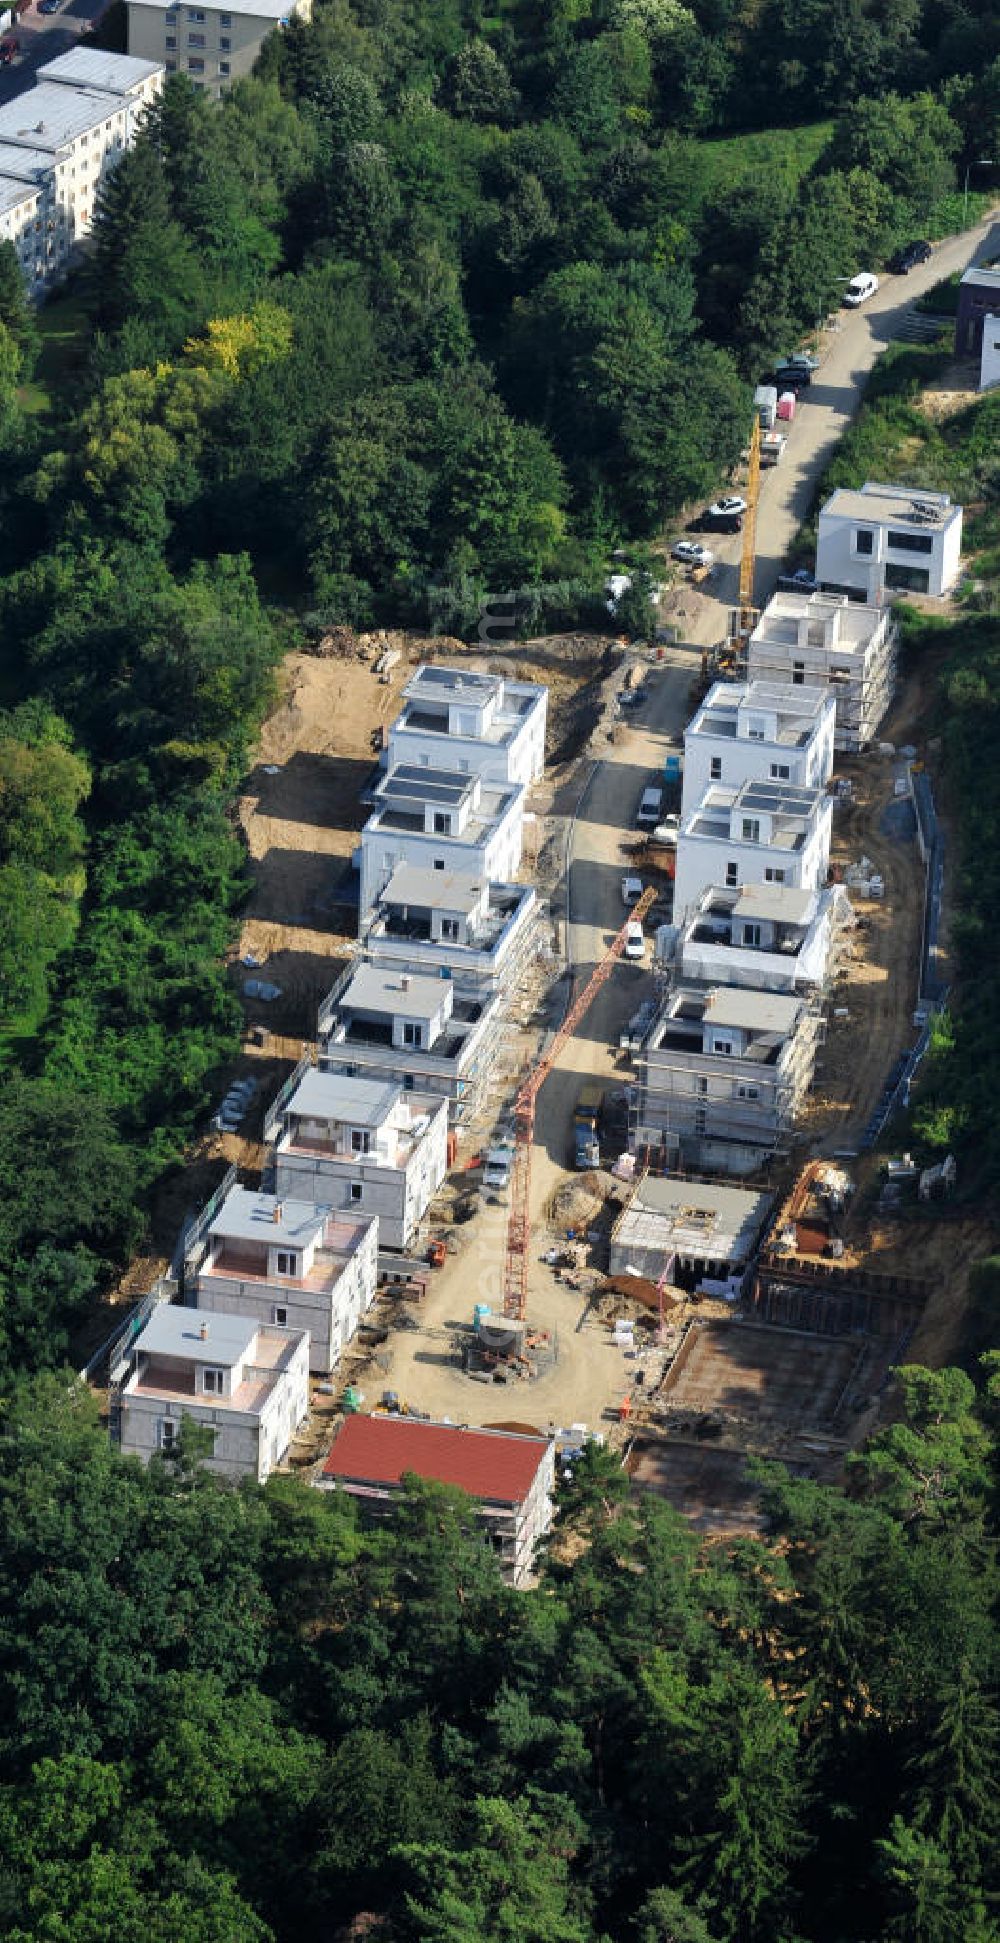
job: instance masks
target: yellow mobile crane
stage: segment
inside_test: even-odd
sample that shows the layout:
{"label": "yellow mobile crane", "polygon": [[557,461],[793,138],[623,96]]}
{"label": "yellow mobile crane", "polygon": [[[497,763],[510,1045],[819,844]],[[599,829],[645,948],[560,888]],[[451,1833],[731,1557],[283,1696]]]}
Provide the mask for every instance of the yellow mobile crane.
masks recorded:
{"label": "yellow mobile crane", "polygon": [[726,656],[728,670],[738,677],[745,672],[748,643],[759,614],[753,604],[756,555],[756,533],[760,480],[760,446],[761,428],[759,418],[755,412],[749,448],[747,486],[739,577],[738,608],[731,614]]}

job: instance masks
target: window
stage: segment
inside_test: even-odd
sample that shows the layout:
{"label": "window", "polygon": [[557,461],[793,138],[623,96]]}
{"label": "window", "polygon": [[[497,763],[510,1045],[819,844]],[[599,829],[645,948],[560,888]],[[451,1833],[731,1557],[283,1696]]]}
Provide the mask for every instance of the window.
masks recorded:
{"label": "window", "polygon": [[886,589],[905,590],[927,593],[929,589],[929,571],[924,568],[909,567],[898,564],[886,563],[884,579]]}
{"label": "window", "polygon": [[187,62],[187,68],[192,73],[203,73],[205,64],[203,58],[190,57]]}
{"label": "window", "polygon": [[770,766],[770,779],[788,781],[790,777],[790,766],[787,764],[773,763]]}
{"label": "window", "polygon": [[853,550],[856,556],[872,557],[874,553],[874,530],[861,528],[853,531]]}
{"label": "window", "polygon": [[158,1438],[159,1448],[165,1451],[172,1451],[175,1447],[179,1425],[172,1419],[165,1419],[159,1421],[158,1430]]}
{"label": "window", "polygon": [[274,1305],[271,1310],[271,1322],[273,1326],[283,1327],[287,1326],[287,1322],[288,1312],[286,1307]]}
{"label": "window", "polygon": [[205,1394],[224,1395],[224,1371],[220,1368],[207,1367],[202,1372],[202,1387]]}
{"label": "window", "polygon": [[734,1049],[733,1041],[725,1038],[713,1037],[711,1049],[713,1053],[726,1056],[732,1056]]}
{"label": "window", "polygon": [[887,545],[893,549],[928,555],[933,552],[933,536],[925,533],[913,533],[898,531],[889,531],[887,535]]}
{"label": "window", "polygon": [[227,36],[220,36],[219,45],[221,51],[228,53],[231,49],[231,39]]}
{"label": "window", "polygon": [[352,1129],[351,1134],[351,1151],[356,1154],[369,1154],[371,1146],[371,1135],[368,1130]]}
{"label": "window", "polygon": [[695,1109],[694,1120],[694,1130],[697,1135],[705,1135],[707,1128],[707,1111],[703,1106]]}
{"label": "window", "polygon": [[441,926],[441,935],[443,940],[450,941],[458,941],[459,935],[459,921],[455,918],[447,917],[442,919]]}
{"label": "window", "polygon": [[742,842],[755,844],[760,842],[760,823],[758,818],[742,818]]}
{"label": "window", "polygon": [[434,811],[433,824],[434,833],[450,835],[452,828],[452,821],[450,812]]}
{"label": "window", "polygon": [[762,932],[760,923],[747,923],[743,924],[743,933],[742,942],[745,947],[759,948],[761,944]]}
{"label": "window", "polygon": [[402,1042],[405,1047],[420,1048],[422,1043],[422,1029],[419,1024],[408,1021],[403,1021]]}
{"label": "window", "polygon": [[228,77],[230,73],[230,65],[228,61],[219,61],[219,75]]}
{"label": "window", "polygon": [[435,858],[433,861],[433,869],[443,871],[445,868],[445,861],[442,857],[441,859]]}
{"label": "window", "polygon": [[166,24],[169,28],[175,26],[177,21],[177,13],[175,7],[166,12],[165,18]]}
{"label": "window", "polygon": [[779,884],[783,884],[785,881],[786,873],[784,868],[768,867],[765,870],[765,882]]}
{"label": "window", "polygon": [[707,1095],[708,1091],[708,1082],[707,1078],[701,1077],[696,1077],[694,1084],[695,1093],[702,1095]]}
{"label": "window", "polygon": [[172,49],[176,49],[177,43],[176,35],[168,34],[165,40],[165,45],[168,50]]}
{"label": "window", "polygon": [[359,1182],[352,1182],[350,1185],[350,1200],[352,1204],[357,1204],[361,1202],[363,1197],[363,1183]]}
{"label": "window", "polygon": [[747,735],[749,739],[762,741],[766,739],[766,724],[764,718],[751,716],[748,721]]}
{"label": "window", "polygon": [[726,865],[726,887],[736,887],[739,881],[738,868],[738,863],[729,860]]}
{"label": "window", "polygon": [[276,1260],[276,1273],[293,1277],[298,1274],[298,1256],[296,1251],[284,1251],[278,1250]]}
{"label": "window", "polygon": [[749,1101],[755,1101],[759,1099],[759,1087],[755,1085],[738,1084],[736,1088],[736,1094],[739,1099]]}
{"label": "window", "polygon": [[192,48],[204,49],[206,44],[206,37],[204,33],[189,33],[187,37],[187,45]]}
{"label": "window", "polygon": [[721,780],[722,774],[722,761],[721,757],[715,756],[710,759],[710,780]]}

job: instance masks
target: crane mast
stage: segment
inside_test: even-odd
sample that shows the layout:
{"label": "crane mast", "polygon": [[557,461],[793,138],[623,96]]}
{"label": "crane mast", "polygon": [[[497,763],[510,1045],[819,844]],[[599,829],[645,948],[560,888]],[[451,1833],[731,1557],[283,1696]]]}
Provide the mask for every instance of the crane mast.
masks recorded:
{"label": "crane mast", "polygon": [[530,1230],[531,1159],[537,1098],[560,1054],[588,1010],[598,990],[604,985],[624,949],[629,924],[643,919],[658,895],[654,887],[648,887],[628,914],[619,932],[568,1010],[547,1051],[520,1088],[514,1104],[515,1143],[510,1185],[510,1210],[507,1227],[503,1274],[503,1313],[509,1320],[526,1321]]}

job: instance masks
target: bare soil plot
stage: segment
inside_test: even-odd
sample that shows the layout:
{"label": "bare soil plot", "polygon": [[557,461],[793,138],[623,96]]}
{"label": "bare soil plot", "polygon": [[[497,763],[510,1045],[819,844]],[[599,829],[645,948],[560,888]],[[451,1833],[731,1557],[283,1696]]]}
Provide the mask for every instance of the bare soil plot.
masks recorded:
{"label": "bare soil plot", "polygon": [[832,1419],[858,1359],[860,1345],[852,1339],[837,1339],[734,1322],[694,1324],[661,1387],[660,1397],[669,1408],[696,1414],[715,1414],[786,1430],[821,1429]]}
{"label": "bare soil plot", "polygon": [[765,1523],[759,1508],[757,1489],[747,1475],[745,1452],[729,1448],[678,1440],[640,1439],[635,1443],[626,1466],[634,1485],[663,1497],[700,1532],[717,1538],[726,1535],[751,1535],[762,1531]]}

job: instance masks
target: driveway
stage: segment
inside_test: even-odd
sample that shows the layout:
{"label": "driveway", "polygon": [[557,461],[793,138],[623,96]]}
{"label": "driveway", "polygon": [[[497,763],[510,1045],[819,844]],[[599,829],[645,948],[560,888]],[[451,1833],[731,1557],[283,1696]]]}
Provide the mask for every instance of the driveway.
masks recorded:
{"label": "driveway", "polygon": [[[981,260],[1000,255],[1000,227],[992,216],[985,224],[936,244],[930,261],[904,276],[883,275],[876,298],[857,311],[842,310],[825,338],[820,367],[809,389],[802,394],[781,462],[763,473],[758,505],[755,603],[759,608],[769,599],[794,537],[808,515],[822,477],[838,443],[862,399],[866,379],[877,357],[896,336],[900,323],[915,299],[942,279]],[[713,598],[699,603],[699,614],[685,630],[687,638],[711,646],[725,638],[729,611],[736,605],[741,539],[735,536],[710,540],[720,567],[702,590]]]}

